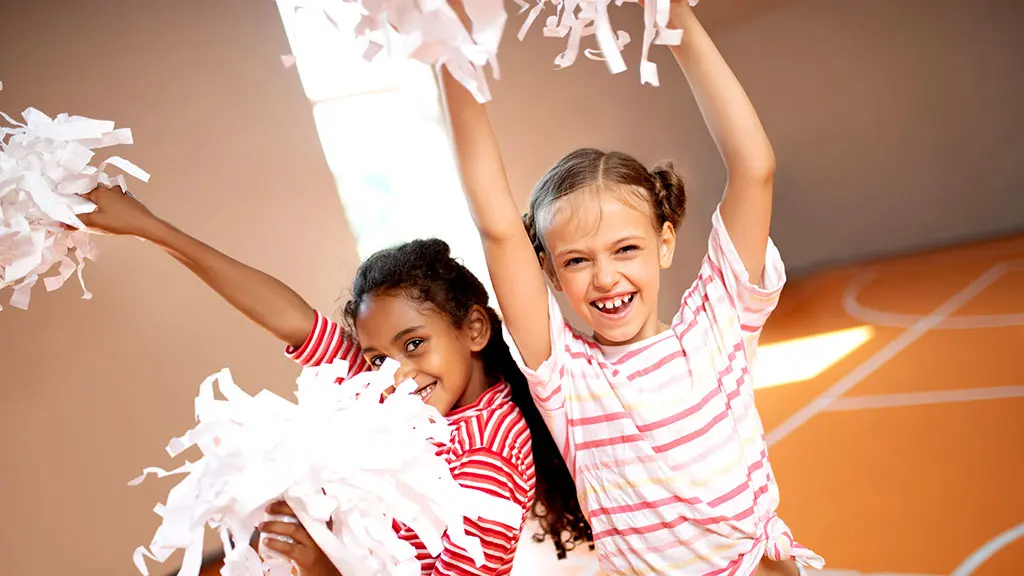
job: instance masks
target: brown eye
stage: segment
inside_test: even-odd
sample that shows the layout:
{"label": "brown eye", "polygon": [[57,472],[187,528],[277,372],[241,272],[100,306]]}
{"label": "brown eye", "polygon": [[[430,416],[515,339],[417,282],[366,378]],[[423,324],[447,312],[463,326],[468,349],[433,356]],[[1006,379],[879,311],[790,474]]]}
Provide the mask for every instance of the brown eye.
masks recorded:
{"label": "brown eye", "polygon": [[424,341],[423,339],[413,339],[406,343],[406,353],[412,353],[422,345]]}

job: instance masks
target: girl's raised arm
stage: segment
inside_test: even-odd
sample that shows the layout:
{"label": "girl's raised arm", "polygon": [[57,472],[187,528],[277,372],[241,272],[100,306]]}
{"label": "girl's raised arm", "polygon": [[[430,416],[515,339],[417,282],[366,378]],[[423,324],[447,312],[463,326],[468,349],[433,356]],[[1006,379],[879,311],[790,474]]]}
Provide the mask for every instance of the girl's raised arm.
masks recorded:
{"label": "girl's raised arm", "polygon": [[537,369],[551,355],[551,344],[548,309],[548,295],[544,277],[536,253],[524,227],[509,186],[498,144],[485,108],[444,69],[440,76],[464,191],[481,238],[491,278],[506,325],[527,367]]}
{"label": "girl's raised arm", "polygon": [[290,346],[297,348],[303,344],[317,320],[316,313],[305,300],[283,283],[265,273],[237,261],[160,219],[135,199],[116,189],[99,187],[85,196],[99,206],[93,213],[81,215],[81,221],[91,229],[111,234],[137,236],[158,245],[185,266],[229,303],[250,319]]}
{"label": "girl's raised arm", "polygon": [[684,31],[682,44],[670,47],[690,85],[697,103],[727,168],[727,183],[720,209],[721,217],[753,284],[759,284],[763,271],[770,227],[775,156],[767,136],[753,107],[741,85],[695,16],[687,1],[681,0],[672,4],[671,25]]}

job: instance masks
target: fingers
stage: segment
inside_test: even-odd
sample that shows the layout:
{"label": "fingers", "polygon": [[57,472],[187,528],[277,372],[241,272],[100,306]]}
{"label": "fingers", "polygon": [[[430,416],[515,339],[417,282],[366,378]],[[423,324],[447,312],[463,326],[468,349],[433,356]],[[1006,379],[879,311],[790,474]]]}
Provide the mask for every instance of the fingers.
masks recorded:
{"label": "fingers", "polygon": [[282,515],[295,517],[295,513],[285,501],[280,500],[274,502],[267,506],[266,511],[268,514],[277,515]]}
{"label": "fingers", "polygon": [[316,556],[315,550],[297,543],[291,543],[271,538],[265,538],[262,542],[262,547],[273,551],[291,560],[300,566],[308,566],[315,560]]}
{"label": "fingers", "polygon": [[316,546],[304,528],[298,522],[282,521],[267,521],[258,526],[261,533],[287,537],[304,546]]}
{"label": "fingers", "polygon": [[106,194],[107,191],[119,193],[127,195],[130,197],[135,198],[130,192],[126,192],[119,186],[109,186],[101,183],[88,192],[81,194],[81,196],[95,203],[97,202],[97,197]]}

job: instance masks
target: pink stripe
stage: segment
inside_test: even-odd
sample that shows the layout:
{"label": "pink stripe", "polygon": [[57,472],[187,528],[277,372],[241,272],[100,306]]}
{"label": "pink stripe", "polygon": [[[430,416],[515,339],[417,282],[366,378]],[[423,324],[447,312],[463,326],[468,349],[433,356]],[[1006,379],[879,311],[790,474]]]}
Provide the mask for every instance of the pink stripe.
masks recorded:
{"label": "pink stripe", "polygon": [[718,279],[723,287],[723,291],[730,305],[734,310],[738,310],[736,303],[726,281],[722,268],[717,265],[714,261],[709,259],[710,267],[716,279]]}
{"label": "pink stripe", "polygon": [[749,486],[749,481],[744,480],[740,485],[726,493],[708,502],[709,507],[716,508],[734,498],[745,491]]}
{"label": "pink stripe", "polygon": [[659,338],[641,347],[627,353],[613,361],[613,364],[621,366],[625,364],[632,359],[646,352],[655,346],[665,341],[667,337],[665,338]]}
{"label": "pink stripe", "polygon": [[643,437],[638,434],[628,434],[578,443],[576,447],[578,452],[584,451],[584,450],[610,446],[627,444],[642,441]]}
{"label": "pink stripe", "polygon": [[680,350],[676,350],[651,365],[627,375],[627,380],[631,382],[637,379],[648,375],[660,369],[674,360],[684,357],[681,349]]}
{"label": "pink stripe", "polygon": [[535,390],[534,395],[537,401],[541,404],[546,404],[552,400],[552,399],[561,394],[561,386],[559,383],[547,396],[543,396]]}
{"label": "pink stripe", "polygon": [[691,538],[683,539],[676,539],[674,538],[667,542],[654,546],[636,546],[622,538],[621,542],[629,549],[624,551],[620,549],[607,549],[603,552],[603,556],[607,558],[622,558],[631,559],[670,550],[677,550],[681,548],[692,550],[697,543],[719,535],[700,529],[700,531]]}
{"label": "pink stripe", "polygon": [[729,522],[737,522],[746,519],[754,514],[754,507],[752,506],[732,517],[720,516],[705,518],[688,518],[681,516],[677,516],[668,521],[662,521],[642,526],[621,529],[611,528],[593,532],[594,540],[614,535],[623,537],[628,536],[649,534],[663,530],[671,530],[687,522],[700,526],[707,526]]}
{"label": "pink stripe", "polygon": [[[604,467],[621,469],[636,464],[644,464],[651,463],[668,464],[671,470],[676,471],[684,470],[699,464],[734,441],[731,435],[720,438],[716,443],[709,445],[706,449],[695,456],[683,462],[664,462],[663,458],[657,455],[645,454],[629,458],[602,458],[599,463]],[[751,470],[761,467],[765,463],[759,460]],[[767,460],[766,451],[762,451],[762,459]],[[752,412],[748,411],[743,414],[747,417]],[[746,419],[737,421],[738,425],[743,423]]]}
{"label": "pink stripe", "polygon": [[698,412],[708,404],[713,398],[719,394],[718,389],[712,389],[709,393],[696,404],[677,414],[654,422],[636,426],[642,432],[649,432],[654,431],[677,422]]}
{"label": "pink stripe", "polygon": [[727,418],[729,411],[727,407],[701,428],[689,434],[680,437],[666,444],[651,447],[657,453],[664,453],[680,446],[696,440],[702,437],[710,431],[716,425]]}
{"label": "pink stripe", "polygon": [[569,418],[568,420],[569,426],[584,426],[610,422],[620,420],[629,420],[630,416],[625,412],[621,411],[598,415],[578,418]]}
{"label": "pink stripe", "polygon": [[668,497],[652,501],[646,501],[636,504],[630,504],[608,507],[600,507],[590,511],[591,519],[606,515],[611,515],[623,513],[635,512],[647,510],[673,504],[677,504],[698,505],[703,501],[698,498],[683,498],[677,495],[673,495]]}

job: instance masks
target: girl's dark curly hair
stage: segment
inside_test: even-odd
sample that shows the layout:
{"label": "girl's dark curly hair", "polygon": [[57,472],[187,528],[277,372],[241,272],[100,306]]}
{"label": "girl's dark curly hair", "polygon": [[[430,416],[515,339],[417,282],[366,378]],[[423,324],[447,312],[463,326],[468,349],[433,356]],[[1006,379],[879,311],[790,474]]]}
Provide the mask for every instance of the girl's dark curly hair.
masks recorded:
{"label": "girl's dark curly hair", "polygon": [[440,239],[419,239],[375,253],[360,266],[353,284],[351,300],[345,304],[343,311],[346,322],[353,329],[357,310],[366,297],[381,294],[399,294],[415,302],[428,305],[447,317],[456,328],[464,326],[474,305],[486,309],[491,325],[490,339],[480,354],[487,374],[495,382],[503,379],[510,384],[513,401],[522,413],[531,431],[533,454],[536,472],[536,487],[532,513],[539,521],[542,531],[532,537],[539,543],[551,537],[560,559],[579,542],[593,543],[592,531],[581,510],[572,477],[540,414],[533,401],[525,378],[514,361],[502,336],[501,321],[493,309],[488,306],[489,295],[480,280],[462,264],[451,257],[449,246]]}

